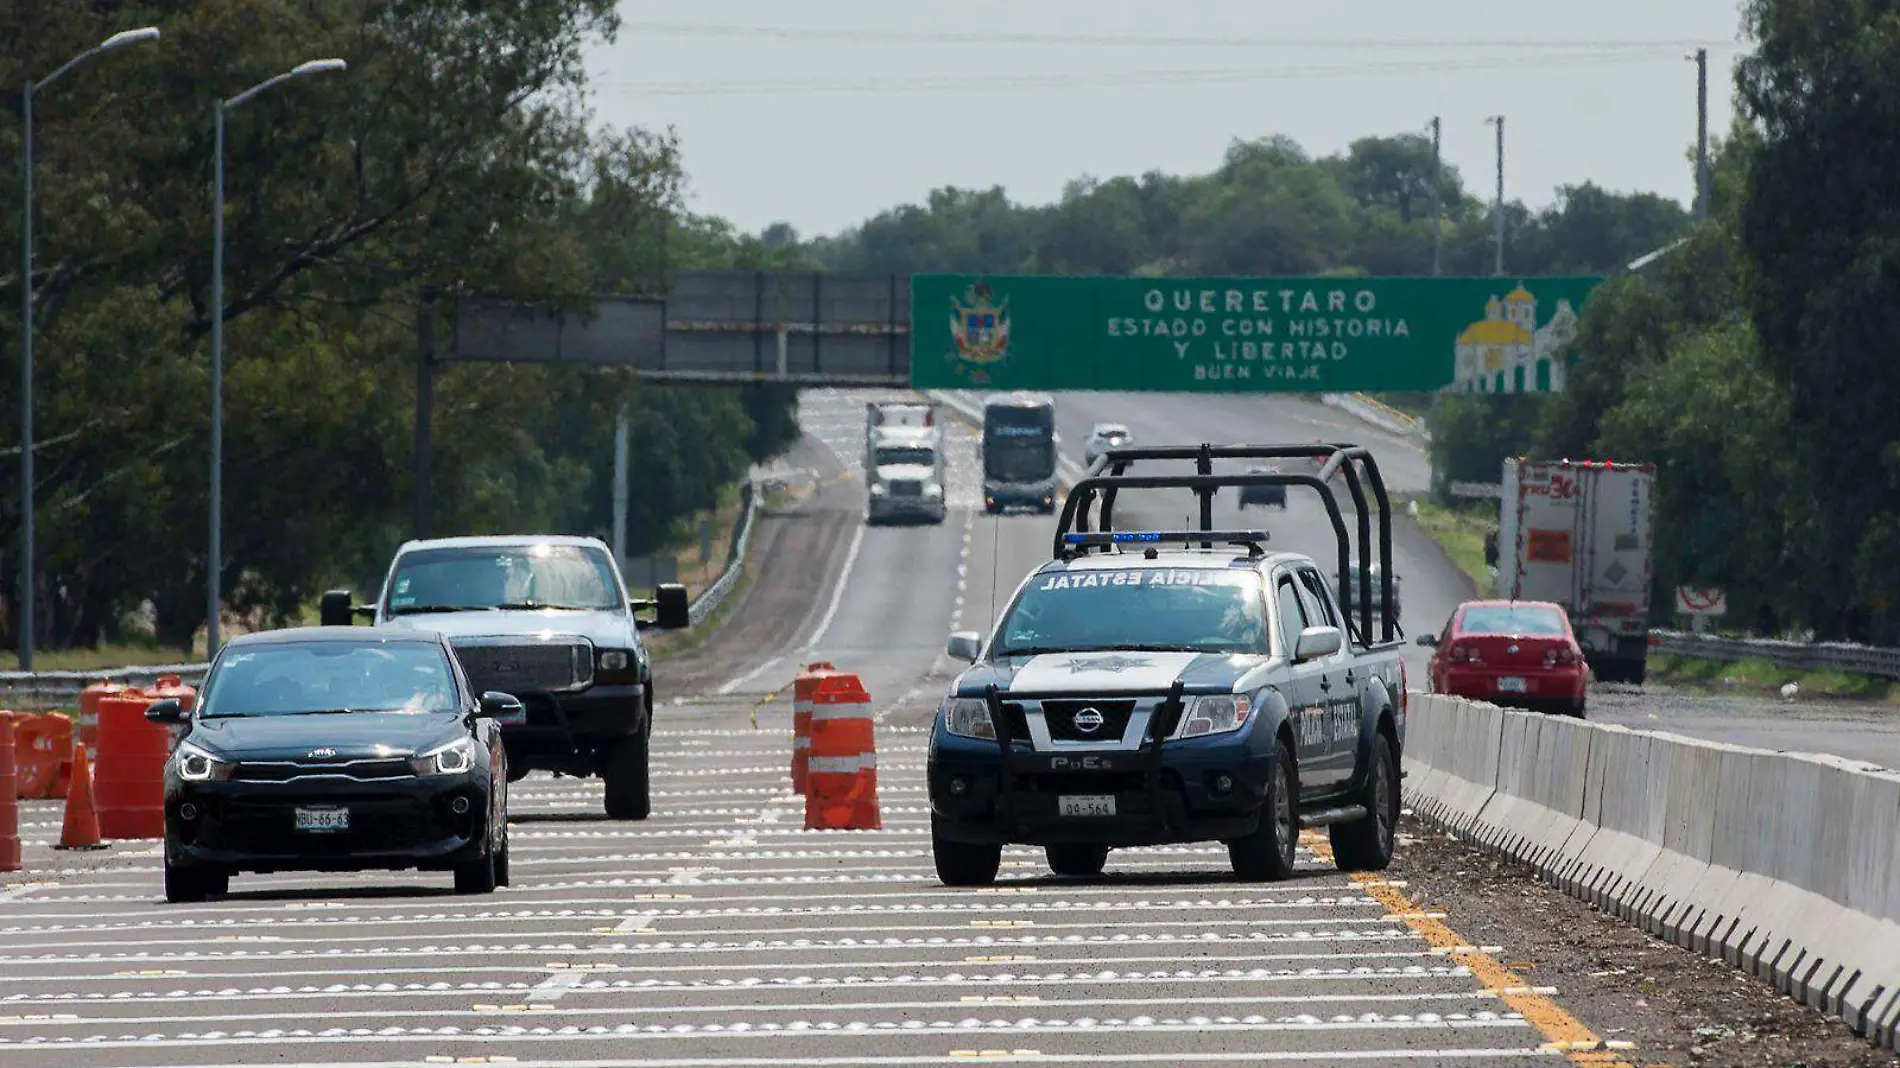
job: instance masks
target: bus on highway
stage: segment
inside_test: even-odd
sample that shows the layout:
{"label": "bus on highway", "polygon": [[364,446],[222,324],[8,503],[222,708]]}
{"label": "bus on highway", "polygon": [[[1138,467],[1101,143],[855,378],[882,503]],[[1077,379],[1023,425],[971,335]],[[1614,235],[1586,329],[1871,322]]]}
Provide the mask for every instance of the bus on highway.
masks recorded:
{"label": "bus on highway", "polygon": [[984,403],[982,446],[983,482],[985,510],[993,515],[1012,507],[1030,508],[1052,515],[1055,505],[1057,455],[1053,397],[1047,394],[1018,392],[990,396]]}

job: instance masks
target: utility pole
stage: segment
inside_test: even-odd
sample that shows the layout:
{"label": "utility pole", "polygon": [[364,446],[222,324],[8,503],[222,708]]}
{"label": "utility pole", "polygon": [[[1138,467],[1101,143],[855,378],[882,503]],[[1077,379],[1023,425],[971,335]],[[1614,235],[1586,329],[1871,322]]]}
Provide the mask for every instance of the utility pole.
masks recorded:
{"label": "utility pole", "polygon": [[1432,275],[1437,277],[1441,273],[1442,227],[1442,200],[1441,191],[1442,169],[1441,142],[1441,122],[1439,117],[1434,117],[1430,124],[1432,134],[1433,168],[1432,200],[1433,206],[1433,238]]}
{"label": "utility pole", "polygon": [[1695,215],[1698,220],[1705,219],[1709,213],[1711,195],[1708,150],[1708,77],[1707,50],[1699,47],[1692,57],[1697,66],[1698,87],[1697,92],[1698,123],[1697,144],[1697,190]]}
{"label": "utility pole", "polygon": [[1501,277],[1504,273],[1505,220],[1504,215],[1504,165],[1505,119],[1501,114],[1487,118],[1486,122],[1496,126],[1496,195],[1494,208],[1495,242],[1495,260],[1494,273]]}
{"label": "utility pole", "polygon": [[612,494],[612,550],[617,566],[624,568],[627,562],[626,545],[629,503],[630,447],[630,414],[623,405],[616,413],[614,447],[614,480]]}
{"label": "utility pole", "polygon": [[413,464],[412,538],[428,539],[432,526],[433,489],[432,484],[432,416],[436,357],[434,335],[438,296],[434,287],[426,286],[421,290],[416,323],[417,345],[416,388]]}

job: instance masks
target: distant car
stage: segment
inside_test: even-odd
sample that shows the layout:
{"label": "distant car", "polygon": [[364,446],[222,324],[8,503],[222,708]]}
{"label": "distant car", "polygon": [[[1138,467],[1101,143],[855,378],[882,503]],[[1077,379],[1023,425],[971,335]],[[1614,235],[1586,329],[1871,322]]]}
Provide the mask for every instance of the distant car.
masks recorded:
{"label": "distant car", "polygon": [[[1335,586],[1339,589],[1342,608],[1350,615],[1354,613],[1361,577],[1360,568],[1355,564],[1350,566],[1347,576],[1335,575]],[[1372,616],[1375,620],[1381,618],[1382,592],[1382,575],[1380,567],[1375,564],[1370,571],[1370,579]],[[1401,577],[1395,575],[1391,604],[1392,619],[1396,622],[1402,618]]]}
{"label": "distant car", "polygon": [[[1276,507],[1284,511],[1288,505],[1285,485],[1249,485],[1240,487],[1238,491],[1238,507],[1244,509],[1250,505],[1266,507]],[[1279,467],[1270,465],[1247,467],[1246,474],[1276,475],[1282,473]]]}
{"label": "distant car", "polygon": [[1550,602],[1516,601],[1473,601],[1458,607],[1440,635],[1421,635],[1418,644],[1436,648],[1431,665],[1432,687],[1439,693],[1484,700],[1494,703],[1556,712],[1584,718],[1589,676],[1583,653],[1562,607]]}
{"label": "distant car", "polygon": [[1094,425],[1085,446],[1084,452],[1086,468],[1092,468],[1095,463],[1107,449],[1132,446],[1135,442],[1132,433],[1126,425],[1111,423],[1099,423]]}
{"label": "distant car", "polygon": [[474,693],[446,638],[431,632],[350,627],[292,629],[238,636],[222,649],[209,671],[198,707],[188,712],[177,699],[158,700],[146,712],[147,720],[184,729],[164,767],[163,877],[168,902],[194,902],[226,893],[233,872],[396,870],[452,870],[457,893],[488,893],[508,883],[507,762],[499,721],[524,717],[521,701],[504,692]]}

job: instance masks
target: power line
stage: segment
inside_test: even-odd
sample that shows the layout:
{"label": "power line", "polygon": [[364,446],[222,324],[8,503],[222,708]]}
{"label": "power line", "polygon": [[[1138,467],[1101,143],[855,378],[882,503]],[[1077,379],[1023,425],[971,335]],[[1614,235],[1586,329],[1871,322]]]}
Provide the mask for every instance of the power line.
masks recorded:
{"label": "power line", "polygon": [[1474,72],[1581,65],[1616,65],[1680,60],[1673,50],[1657,49],[1651,54],[1614,51],[1579,52],[1574,54],[1267,68],[1161,69],[1045,75],[937,76],[835,80],[633,81],[606,79],[593,84],[619,93],[649,96],[721,96],[802,93],[904,92],[1098,88],[1135,86],[1216,84],[1278,80]]}
{"label": "power line", "polygon": [[1072,34],[1065,33],[877,30],[664,22],[624,22],[620,29],[636,35],[722,37],[845,43],[906,43],[983,46],[1016,45],[1128,48],[1201,48],[1255,50],[1374,49],[1431,50],[1481,49],[1520,52],[1574,48],[1604,50],[1695,49],[1741,51],[1743,46],[1732,40],[1656,39],[1620,39],[1555,41],[1376,38],[1346,39],[1318,39]]}

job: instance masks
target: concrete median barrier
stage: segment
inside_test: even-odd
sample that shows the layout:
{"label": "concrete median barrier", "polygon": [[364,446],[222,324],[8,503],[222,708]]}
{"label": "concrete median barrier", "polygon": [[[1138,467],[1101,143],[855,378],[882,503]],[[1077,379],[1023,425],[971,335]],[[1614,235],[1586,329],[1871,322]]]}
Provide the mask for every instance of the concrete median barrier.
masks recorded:
{"label": "concrete median barrier", "polygon": [[1513,711],[1458,698],[1415,695],[1407,728],[1407,802],[1420,817],[1533,866],[1545,880],[1662,938],[1755,975],[1791,997],[1835,1016],[1890,1050],[1900,1038],[1900,772],[1831,756],[1768,752],[1671,735]]}

